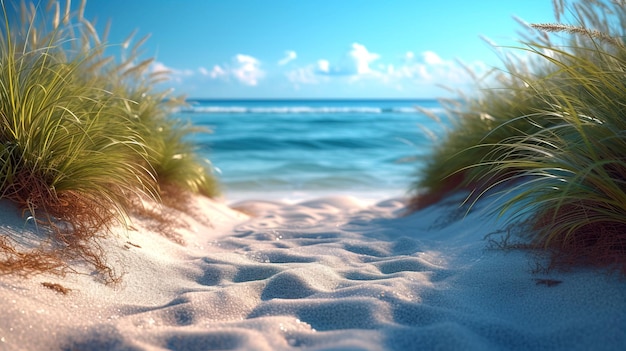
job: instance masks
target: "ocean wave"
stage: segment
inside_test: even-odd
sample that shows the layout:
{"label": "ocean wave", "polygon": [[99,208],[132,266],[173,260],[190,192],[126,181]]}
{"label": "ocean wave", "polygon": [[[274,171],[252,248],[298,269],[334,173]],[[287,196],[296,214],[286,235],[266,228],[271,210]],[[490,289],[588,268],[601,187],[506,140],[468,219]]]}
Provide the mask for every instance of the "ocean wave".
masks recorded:
{"label": "ocean wave", "polygon": [[[283,107],[279,106],[275,107],[256,107],[234,106],[194,106],[181,109],[180,112],[187,113],[222,114],[346,114],[350,113],[363,114],[383,114],[387,113],[402,114],[416,114],[421,113],[421,110],[415,107],[352,107],[348,106],[344,107],[329,107],[293,106]],[[443,110],[439,108],[427,108],[425,109],[434,113],[438,113]]]}

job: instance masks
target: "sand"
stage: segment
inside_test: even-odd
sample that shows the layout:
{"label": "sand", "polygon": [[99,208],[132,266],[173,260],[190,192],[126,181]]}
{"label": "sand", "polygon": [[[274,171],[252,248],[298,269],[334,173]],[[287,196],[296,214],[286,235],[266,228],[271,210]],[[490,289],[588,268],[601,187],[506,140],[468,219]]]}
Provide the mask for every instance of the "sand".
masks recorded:
{"label": "sand", "polygon": [[[61,276],[43,274],[30,277],[1,276],[0,350],[591,350],[619,350],[626,346],[626,280],[616,275],[582,268],[567,272],[533,273],[538,261],[526,252],[490,249],[484,236],[507,228],[507,217],[499,219],[488,211],[497,207],[500,200],[484,199],[470,213],[456,204],[465,194],[457,194],[433,206],[406,216],[403,199],[392,199],[373,203],[349,196],[324,197],[292,204],[278,201],[246,200],[228,206],[226,202],[194,197],[192,215],[174,212],[180,222],[177,231],[186,244],[180,245],[159,234],[149,218],[134,218],[132,228],[104,241],[110,263],[125,274],[120,285],[105,285],[80,262],[72,263],[77,272]],[[25,238],[35,238],[37,229],[8,204],[1,203],[0,230]],[[66,295],[41,284],[58,284],[70,290]]]}

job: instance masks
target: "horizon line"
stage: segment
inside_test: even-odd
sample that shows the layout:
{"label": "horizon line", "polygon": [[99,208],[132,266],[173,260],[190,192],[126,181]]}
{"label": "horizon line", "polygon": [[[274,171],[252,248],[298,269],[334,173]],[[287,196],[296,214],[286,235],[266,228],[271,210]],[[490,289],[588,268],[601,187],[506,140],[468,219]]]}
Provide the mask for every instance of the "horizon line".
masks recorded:
{"label": "horizon line", "polygon": [[430,101],[442,99],[434,97],[432,98],[305,98],[260,98],[256,97],[248,98],[214,98],[210,97],[206,98],[198,97],[194,97],[190,98],[185,98],[186,101]]}

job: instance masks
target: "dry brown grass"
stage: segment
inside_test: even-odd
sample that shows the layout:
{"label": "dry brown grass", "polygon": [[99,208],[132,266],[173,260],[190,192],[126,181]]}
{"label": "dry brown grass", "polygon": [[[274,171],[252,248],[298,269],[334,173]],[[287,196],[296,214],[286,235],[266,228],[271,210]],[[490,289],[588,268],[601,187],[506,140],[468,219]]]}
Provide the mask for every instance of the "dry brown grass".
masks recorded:
{"label": "dry brown grass", "polygon": [[24,174],[6,188],[3,198],[10,200],[18,205],[23,215],[32,218],[37,226],[41,226],[44,232],[49,236],[48,240],[42,243],[42,247],[25,252],[18,250],[5,236],[0,243],[0,255],[4,255],[4,259],[0,262],[0,271],[6,274],[13,272],[20,275],[28,275],[38,272],[48,272],[62,274],[70,270],[68,265],[72,260],[84,261],[93,267],[107,283],[117,282],[121,278],[106,261],[106,255],[98,240],[110,233],[113,225],[120,220],[112,208],[121,205],[102,198],[95,198],[76,191],[63,191],[58,193],[53,189],[49,188],[42,178],[31,174]]}
{"label": "dry brown grass", "polygon": [[65,287],[60,284],[56,283],[44,282],[41,283],[42,286],[57,292],[61,294],[66,295],[72,291],[71,289]]}
{"label": "dry brown grass", "polygon": [[[568,217],[585,216],[585,212],[590,214],[594,212],[581,207],[584,202],[579,206],[569,204],[557,209],[543,213],[536,213],[525,221],[513,223],[502,230],[488,234],[485,238],[488,242],[487,248],[496,250],[507,251],[519,250],[531,253],[534,258],[535,266],[530,270],[534,273],[546,274],[554,271],[566,271],[578,267],[592,267],[620,273],[626,276],[626,223],[620,222],[611,222],[604,220],[587,222],[577,227],[562,226],[564,220]],[[549,232],[551,235],[536,235],[537,232]]]}
{"label": "dry brown grass", "polygon": [[185,242],[181,235],[177,231],[178,228],[185,228],[188,226],[179,219],[175,211],[160,204],[145,205],[139,202],[132,211],[132,213],[143,221],[146,228],[151,231],[158,233],[172,241],[185,246]]}
{"label": "dry brown grass", "polygon": [[17,248],[8,235],[0,235],[0,274],[5,275],[12,274],[26,277],[35,274],[46,272],[63,275],[68,268],[61,255],[53,250],[45,250],[41,248],[34,249],[27,251],[22,251]]}
{"label": "dry brown grass", "polygon": [[534,226],[533,230],[550,232],[551,236],[538,236],[533,244],[536,248],[547,249],[552,253],[547,269],[568,269],[574,267],[589,266],[614,270],[626,275],[626,223],[620,222],[611,222],[607,220],[591,221],[575,228],[562,227],[559,219],[578,215],[583,217],[589,209],[571,204],[550,212],[537,214],[534,220]]}
{"label": "dry brown grass", "polygon": [[[25,220],[28,215],[34,220],[42,235],[47,235],[48,239],[42,240],[39,247],[32,249],[19,249],[10,233],[0,236],[0,274],[13,274],[21,276],[28,276],[41,273],[49,273],[63,275],[69,272],[77,272],[70,266],[74,262],[84,262],[92,266],[105,283],[118,283],[122,276],[108,263],[105,249],[100,245],[100,240],[111,234],[114,226],[120,223],[114,212],[100,199],[87,197],[75,191],[67,191],[57,194],[43,186],[32,187],[27,192],[27,186],[16,186],[7,197],[18,205]],[[148,201],[144,204],[136,197],[129,197],[129,212],[138,217],[149,230],[159,233],[173,242],[184,245],[184,240],[178,230],[189,228],[181,214],[186,214],[205,222],[209,223],[208,219],[191,206],[193,194],[172,184],[161,189],[161,203]],[[134,247],[140,246],[127,242]]]}
{"label": "dry brown grass", "polygon": [[206,215],[198,211],[191,206],[193,200],[192,196],[201,196],[192,193],[177,185],[171,184],[160,185],[160,203],[155,203],[151,201],[143,202],[137,199],[132,207],[131,212],[139,218],[146,220],[144,223],[149,230],[159,233],[170,240],[185,246],[185,242],[178,230],[181,229],[189,229],[189,225],[181,218],[181,214],[186,214],[196,219],[200,222],[210,224],[210,221]]}

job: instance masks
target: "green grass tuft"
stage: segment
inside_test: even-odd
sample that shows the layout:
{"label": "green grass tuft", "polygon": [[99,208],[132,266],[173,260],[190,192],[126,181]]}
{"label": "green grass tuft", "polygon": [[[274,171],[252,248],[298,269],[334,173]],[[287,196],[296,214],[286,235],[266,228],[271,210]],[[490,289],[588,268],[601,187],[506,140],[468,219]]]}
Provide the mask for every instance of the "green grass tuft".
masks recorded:
{"label": "green grass tuft", "polygon": [[[82,17],[85,1],[75,14],[53,0],[46,9],[22,2],[18,10],[20,19],[9,16],[8,5],[3,2],[4,19],[0,33],[0,197],[17,203],[28,216],[44,227],[59,245],[53,243],[48,250],[40,248],[33,255],[23,254],[12,249],[5,237],[0,252],[6,259],[0,262],[0,271],[14,271],[21,267],[28,270],[37,255],[50,262],[55,255],[63,259],[80,258],[89,262],[109,279],[115,279],[116,274],[105,264],[105,254],[94,239],[106,234],[114,222],[126,224],[136,198],[159,199],[161,186],[175,186],[187,191],[213,196],[217,194],[217,187],[208,165],[196,155],[188,137],[195,129],[169,117],[173,108],[180,106],[181,102],[154,88],[163,76],[150,74],[148,69],[152,59],[139,61],[141,41],[122,55],[127,58],[121,61],[105,54],[107,48],[91,23]],[[59,268],[56,263],[41,266]],[[20,265],[19,257],[28,257]]]}
{"label": "green grass tuft", "polygon": [[[516,181],[512,185],[520,191],[501,209],[501,213],[514,210],[520,218],[527,218],[532,229],[527,236],[533,247],[547,249],[553,253],[550,267],[566,268],[580,264],[614,268],[626,273],[626,50],[623,42],[626,19],[626,5],[619,2],[594,2],[558,3],[557,15],[570,14],[573,25],[560,23],[532,25],[521,50],[527,56],[521,59],[505,62],[508,72],[496,74],[497,87],[483,90],[463,103],[459,109],[447,109],[458,121],[444,141],[434,149],[433,158],[422,171],[422,176],[415,188],[428,189],[426,200],[463,188],[471,190],[476,198],[503,182]],[[425,205],[418,194],[412,201],[417,210]],[[449,180],[455,177],[457,182],[450,185]],[[563,36],[553,40],[554,33]]]}

